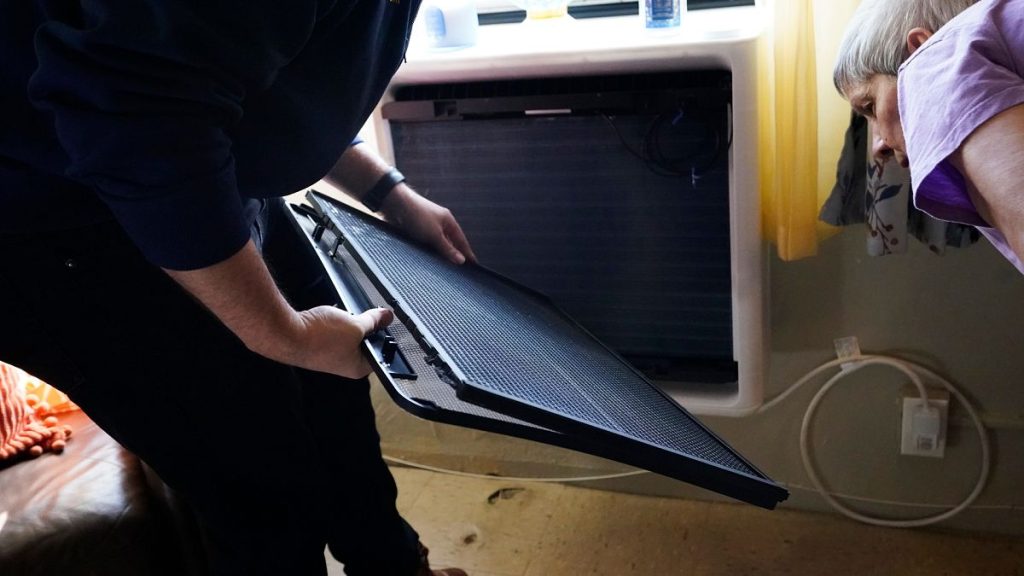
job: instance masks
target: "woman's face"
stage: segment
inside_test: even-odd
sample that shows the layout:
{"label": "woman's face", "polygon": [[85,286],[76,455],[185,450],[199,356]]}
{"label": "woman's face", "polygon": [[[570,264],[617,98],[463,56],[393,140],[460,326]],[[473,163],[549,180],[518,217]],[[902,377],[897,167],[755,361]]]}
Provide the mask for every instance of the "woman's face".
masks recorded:
{"label": "woman's face", "polygon": [[872,130],[872,153],[875,158],[882,159],[894,155],[903,167],[908,166],[903,132],[900,120],[897,96],[897,77],[884,74],[876,74],[869,80],[851,89],[847,95],[853,109],[867,118]]}

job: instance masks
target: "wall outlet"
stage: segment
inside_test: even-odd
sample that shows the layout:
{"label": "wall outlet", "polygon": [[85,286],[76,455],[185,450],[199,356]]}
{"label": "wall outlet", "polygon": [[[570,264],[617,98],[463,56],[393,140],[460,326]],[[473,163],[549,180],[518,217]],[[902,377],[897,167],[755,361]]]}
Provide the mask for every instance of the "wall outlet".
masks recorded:
{"label": "wall outlet", "polygon": [[944,390],[928,390],[929,402],[927,407],[920,398],[916,389],[904,394],[902,401],[901,444],[901,454],[939,458],[944,457],[947,436],[948,420],[949,394]]}

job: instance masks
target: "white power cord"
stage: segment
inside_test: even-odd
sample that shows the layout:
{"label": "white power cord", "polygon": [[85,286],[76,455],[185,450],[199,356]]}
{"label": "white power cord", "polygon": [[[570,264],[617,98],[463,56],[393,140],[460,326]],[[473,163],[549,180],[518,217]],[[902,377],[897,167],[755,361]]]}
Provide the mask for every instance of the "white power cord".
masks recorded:
{"label": "white power cord", "polygon": [[[832,507],[845,516],[867,524],[898,528],[922,527],[946,520],[958,514],[970,506],[982,492],[987,482],[990,469],[990,449],[986,430],[977,412],[962,393],[946,380],[924,367],[908,361],[879,355],[856,355],[827,362],[809,372],[784,392],[761,407],[757,412],[762,412],[775,406],[813,378],[826,370],[842,365],[843,369],[828,380],[811,400],[803,418],[800,434],[801,455],[804,468],[818,492]],[[976,428],[981,446],[981,469],[974,489],[961,503],[942,513],[917,519],[897,520],[874,517],[852,510],[835,498],[822,482],[812,460],[809,437],[810,424],[819,405],[826,394],[840,381],[847,376],[868,365],[886,365],[901,371],[910,378],[925,403],[929,402],[926,390],[919,375],[924,375],[942,384],[965,408]]]}
{"label": "white power cord", "polygon": [[437,467],[410,461],[387,455],[383,455],[384,460],[409,467],[456,476],[482,479],[518,482],[539,482],[562,483],[596,481],[648,474],[647,470],[636,470],[602,475],[569,477],[515,477],[472,473]]}

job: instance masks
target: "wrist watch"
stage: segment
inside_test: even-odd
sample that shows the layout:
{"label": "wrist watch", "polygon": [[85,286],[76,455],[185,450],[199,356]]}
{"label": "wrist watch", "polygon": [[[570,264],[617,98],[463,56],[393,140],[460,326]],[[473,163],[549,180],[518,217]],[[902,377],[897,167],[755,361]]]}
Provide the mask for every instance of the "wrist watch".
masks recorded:
{"label": "wrist watch", "polygon": [[398,184],[405,180],[405,176],[395,168],[390,168],[377,182],[361,199],[362,204],[374,212],[378,212],[387,196],[394,188]]}

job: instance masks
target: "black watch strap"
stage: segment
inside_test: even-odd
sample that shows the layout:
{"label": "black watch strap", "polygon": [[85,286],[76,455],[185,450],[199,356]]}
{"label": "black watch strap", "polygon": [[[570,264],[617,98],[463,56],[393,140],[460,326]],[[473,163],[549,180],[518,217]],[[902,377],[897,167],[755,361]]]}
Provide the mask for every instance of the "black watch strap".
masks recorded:
{"label": "black watch strap", "polygon": [[378,213],[385,199],[395,186],[405,180],[404,175],[396,169],[392,168],[382,176],[374,186],[361,199],[362,204],[372,211]]}

